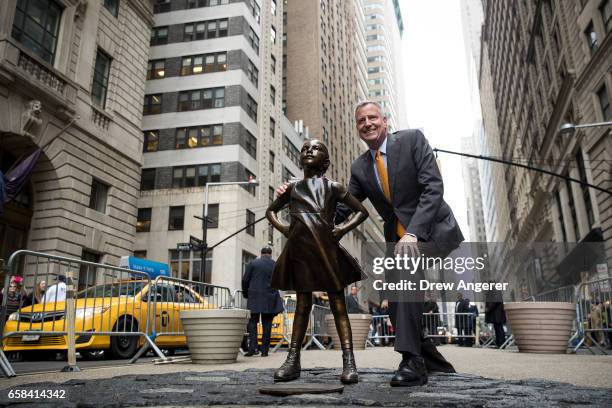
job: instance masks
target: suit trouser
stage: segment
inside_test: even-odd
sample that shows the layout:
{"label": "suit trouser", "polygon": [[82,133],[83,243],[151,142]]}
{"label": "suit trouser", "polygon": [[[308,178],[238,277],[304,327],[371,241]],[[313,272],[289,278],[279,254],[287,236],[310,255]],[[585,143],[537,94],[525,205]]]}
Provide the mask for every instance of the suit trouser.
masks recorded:
{"label": "suit trouser", "polygon": [[247,330],[249,334],[249,351],[254,352],[257,350],[257,325],[261,317],[263,333],[262,338],[262,343],[261,350],[266,353],[269,349],[271,333],[272,324],[275,314],[262,313],[258,313],[252,312],[247,326]]}
{"label": "suit trouser", "polygon": [[505,335],[504,328],[502,323],[493,323],[495,334],[496,340],[496,344],[499,348],[505,341]]}

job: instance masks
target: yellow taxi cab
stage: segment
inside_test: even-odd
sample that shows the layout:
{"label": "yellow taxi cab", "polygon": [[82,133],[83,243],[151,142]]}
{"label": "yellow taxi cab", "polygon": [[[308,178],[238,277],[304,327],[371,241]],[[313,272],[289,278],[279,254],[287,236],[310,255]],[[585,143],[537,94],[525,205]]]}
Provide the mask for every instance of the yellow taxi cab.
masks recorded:
{"label": "yellow taxi cab", "polygon": [[[155,335],[154,340],[158,347],[169,350],[186,347],[186,342],[179,316],[179,310],[215,308],[202,295],[192,288],[181,283],[168,281],[154,285],[156,293],[149,293],[152,285],[147,280],[130,280],[96,285],[77,293],[75,301],[75,331],[76,335],[75,346],[82,356],[101,350],[107,351],[113,356],[119,358],[128,358],[133,356],[145,341],[142,336],[132,335],[109,335],[110,333],[147,332]],[[4,335],[3,351],[18,351],[26,353],[40,351],[58,351],[67,350],[67,339],[65,323],[65,301],[38,304],[22,308],[9,316],[3,330]],[[146,327],[147,313],[151,313],[150,328]]]}

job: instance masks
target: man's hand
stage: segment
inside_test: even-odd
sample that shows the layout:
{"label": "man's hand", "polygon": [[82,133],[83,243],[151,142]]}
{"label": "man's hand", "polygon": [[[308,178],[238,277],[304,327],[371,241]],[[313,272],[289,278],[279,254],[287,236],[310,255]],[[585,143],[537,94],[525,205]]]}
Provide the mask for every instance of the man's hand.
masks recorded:
{"label": "man's hand", "polygon": [[340,239],[345,235],[345,231],[342,228],[336,227],[332,230],[332,234],[334,238],[336,241],[340,241]]}
{"label": "man's hand", "polygon": [[287,181],[277,188],[276,192],[276,196],[278,197],[285,193],[287,190],[290,183]]}
{"label": "man's hand", "polygon": [[402,256],[405,255],[415,258],[419,256],[419,251],[417,243],[418,239],[414,236],[409,234],[405,234],[397,243],[395,247],[394,254]]}

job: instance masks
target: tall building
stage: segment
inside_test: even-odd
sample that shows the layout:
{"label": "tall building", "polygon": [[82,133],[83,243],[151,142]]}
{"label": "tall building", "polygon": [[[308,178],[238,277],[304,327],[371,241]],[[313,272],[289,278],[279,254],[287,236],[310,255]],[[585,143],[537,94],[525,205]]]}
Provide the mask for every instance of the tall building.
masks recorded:
{"label": "tall building", "polygon": [[[485,21],[482,42],[482,72],[490,76],[489,91],[482,92],[483,80],[481,76],[481,92],[483,103],[493,109],[496,115],[485,115],[485,129],[494,128],[500,149],[498,155],[602,187],[610,189],[610,166],[607,158],[612,152],[610,129],[602,127],[578,130],[574,135],[559,134],[558,130],[563,122],[586,123],[610,120],[612,113],[609,102],[612,85],[612,2],[596,0],[569,2],[550,0],[534,2],[496,1],[484,0]],[[547,289],[547,277],[528,273],[532,270],[539,271],[547,265],[558,273],[559,284],[570,284],[597,276],[609,276],[612,257],[612,215],[609,210],[612,199],[610,195],[568,180],[513,166],[505,166],[504,171],[510,228],[507,240],[511,245],[523,242],[603,242],[605,246],[604,260],[593,258],[588,262],[578,262],[569,245],[558,245],[535,265],[525,265],[523,276],[507,277],[519,282],[520,293],[514,293],[517,298]]]}
{"label": "tall building", "polygon": [[[469,242],[486,242],[486,232],[482,204],[481,181],[477,159],[468,157],[462,157],[462,174],[464,182],[464,188],[466,199],[467,215],[469,230]],[[462,153],[476,154],[474,145],[475,139],[472,135],[462,138]]]}
{"label": "tall building", "polygon": [[402,63],[401,41],[404,29],[403,22],[398,0],[364,0],[365,30],[367,49],[368,99],[378,102],[386,113],[391,131],[406,128],[407,124]]}
{"label": "tall building", "polygon": [[144,104],[144,161],[138,211],[136,255],[169,263],[175,276],[239,289],[244,265],[259,254],[261,247],[270,243],[280,250],[281,236],[268,227],[267,221],[259,222],[234,236],[208,252],[204,269],[201,264],[201,252],[186,245],[192,237],[203,238],[202,220],[206,183],[246,182],[252,177],[260,183],[256,186],[217,185],[209,187],[207,241],[210,247],[262,217],[280,181],[300,174],[297,161],[302,140],[282,113],[282,51],[283,3],[272,0],[217,1],[185,0],[162,1],[156,2]]}
{"label": "tall building", "polygon": [[286,107],[287,117],[292,121],[303,120],[304,126],[308,127],[310,136],[323,140],[329,147],[332,163],[328,172],[330,177],[344,184],[348,183],[351,163],[362,150],[359,140],[355,135],[355,125],[353,113],[354,106],[360,99],[367,79],[359,64],[355,64],[358,55],[364,55],[365,41],[360,41],[359,23],[356,17],[361,14],[361,0],[342,1],[338,0],[304,1],[289,0],[286,6]]}
{"label": "tall building", "polygon": [[42,148],[42,154],[32,171],[30,180],[16,198],[4,206],[4,215],[0,220],[0,257],[5,258],[15,250],[24,248],[117,265],[121,256],[132,254],[135,237],[135,222],[142,156],[141,103],[144,91],[149,35],[152,22],[152,2],[141,0],[126,1],[28,0],[0,1],[0,169],[5,173],[23,156]]}

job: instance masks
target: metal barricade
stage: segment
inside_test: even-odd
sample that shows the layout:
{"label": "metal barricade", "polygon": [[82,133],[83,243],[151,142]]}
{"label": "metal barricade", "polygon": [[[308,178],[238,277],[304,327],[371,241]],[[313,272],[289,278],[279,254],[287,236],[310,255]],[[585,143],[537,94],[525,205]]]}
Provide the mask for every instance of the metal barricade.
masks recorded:
{"label": "metal barricade", "polygon": [[[163,349],[172,349],[182,347],[186,344],[185,334],[180,319],[180,312],[187,310],[222,309],[232,308],[233,298],[229,288],[205,283],[164,276],[158,276],[151,284],[151,288],[147,295],[150,306],[148,312],[150,323],[148,337],[151,341],[143,345],[133,359],[134,361],[146,352],[152,343]],[[166,362],[167,357],[160,352],[159,357]]]}
{"label": "metal barricade", "polygon": [[378,316],[373,316],[370,328],[370,332],[368,337],[368,341],[372,346],[376,346],[383,345],[390,343],[395,340],[395,332],[390,319],[389,315],[376,315]]}
{"label": "metal barricade", "polygon": [[523,300],[523,301],[546,302],[567,302],[571,303],[575,302],[576,286],[574,285],[569,285],[539,293]]}
{"label": "metal barricade", "polygon": [[318,348],[322,350],[326,349],[324,344],[326,340],[330,336],[327,331],[327,327],[325,319],[326,315],[332,313],[329,307],[317,305],[313,305],[311,310],[309,322],[309,339],[303,348],[306,349],[313,344]]}
{"label": "metal barricade", "polygon": [[289,298],[285,298],[284,305],[284,310],[282,316],[283,325],[282,330],[282,337],[277,343],[272,350],[272,352],[276,352],[283,344],[287,344],[289,347],[291,340],[291,334],[296,307],[296,300]]}
{"label": "metal barricade", "polygon": [[[96,350],[107,350],[118,357],[125,358],[133,355],[141,343],[149,343],[152,348],[157,349],[148,337],[149,325],[146,303],[142,296],[151,282],[147,274],[118,267],[20,249],[11,256],[7,265],[9,272],[5,280],[4,293],[8,293],[11,276],[21,276],[27,288],[34,292],[31,297],[33,305],[18,304],[16,310],[8,306],[8,296],[4,296],[0,315],[3,325],[2,338],[3,350],[23,353],[67,350],[69,364],[64,370],[77,371],[75,351],[85,355]],[[42,282],[46,282],[48,286],[43,296],[35,289]]]}
{"label": "metal barricade", "polygon": [[605,278],[580,284],[577,288],[575,294],[577,301],[577,335],[572,338],[580,338],[573,350],[576,351],[583,346],[589,349],[595,355],[594,349],[598,349],[602,354],[607,354],[605,347],[612,347],[612,278]]}
{"label": "metal barricade", "polygon": [[241,290],[235,290],[232,296],[233,302],[232,304],[234,308],[244,309],[246,310],[248,309],[247,304],[247,298],[244,297],[244,292]]}
{"label": "metal barricade", "polygon": [[448,343],[453,342],[453,339],[458,340],[459,344],[480,345],[480,323],[481,319],[480,316],[473,313],[454,313],[424,313],[422,319],[422,326],[425,337],[443,339],[447,339]]}

